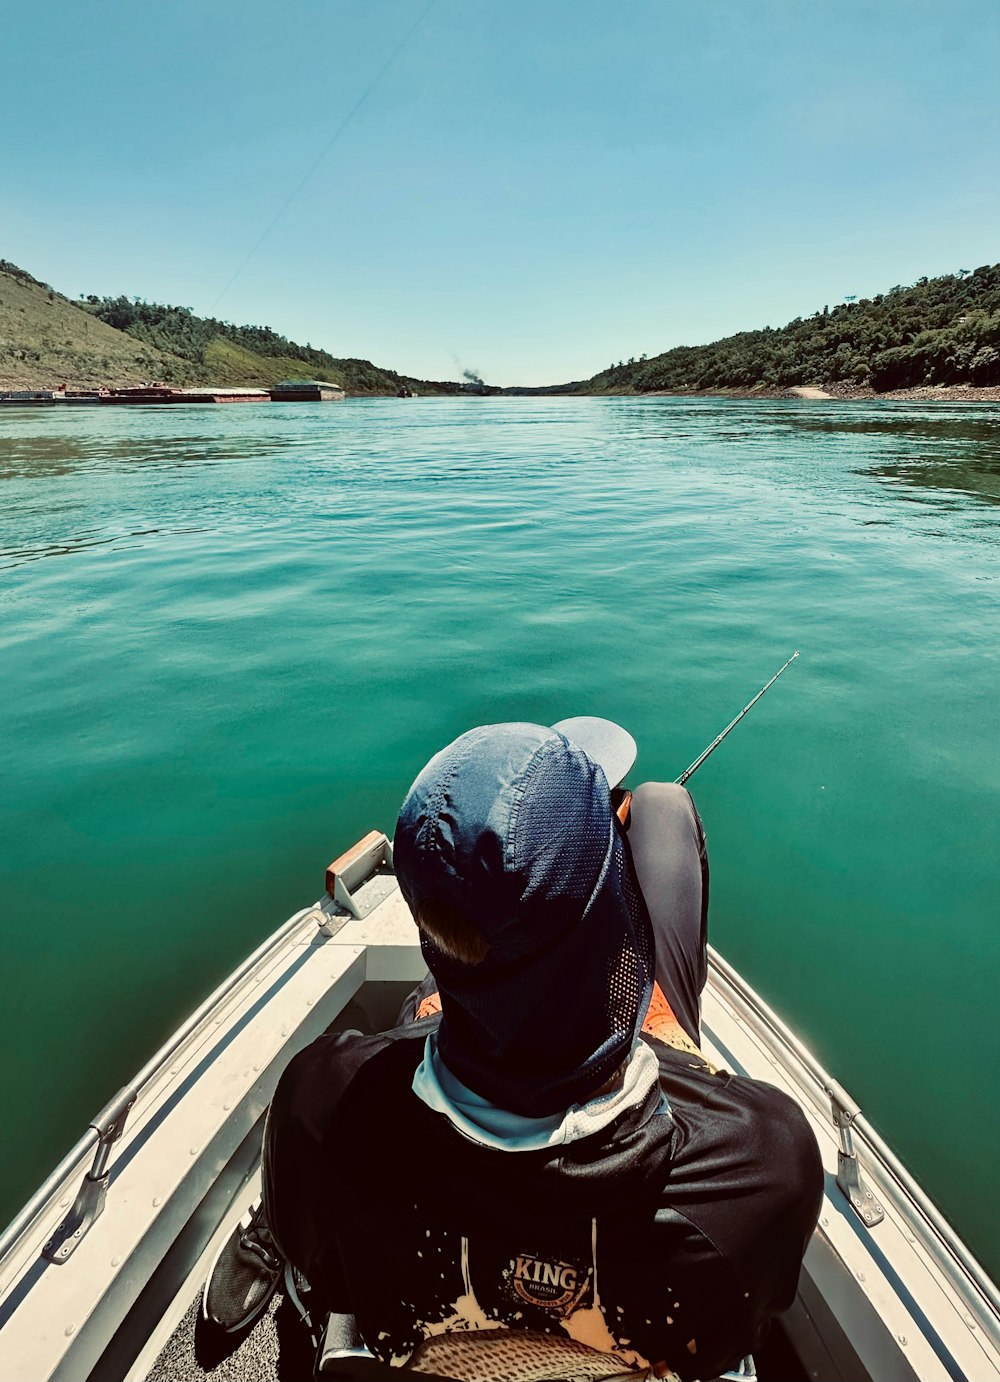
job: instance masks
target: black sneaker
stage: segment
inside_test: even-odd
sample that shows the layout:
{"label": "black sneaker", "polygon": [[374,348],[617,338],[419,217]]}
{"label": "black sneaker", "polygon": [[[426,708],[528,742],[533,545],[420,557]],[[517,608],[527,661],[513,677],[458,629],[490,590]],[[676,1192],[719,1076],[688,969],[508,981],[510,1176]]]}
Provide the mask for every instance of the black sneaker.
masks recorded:
{"label": "black sneaker", "polygon": [[244,1215],[237,1227],[215,1255],[204,1289],[202,1303],[202,1317],[228,1334],[247,1328],[262,1315],[282,1277],[284,1262],[271,1236],[261,1203],[258,1199]]}

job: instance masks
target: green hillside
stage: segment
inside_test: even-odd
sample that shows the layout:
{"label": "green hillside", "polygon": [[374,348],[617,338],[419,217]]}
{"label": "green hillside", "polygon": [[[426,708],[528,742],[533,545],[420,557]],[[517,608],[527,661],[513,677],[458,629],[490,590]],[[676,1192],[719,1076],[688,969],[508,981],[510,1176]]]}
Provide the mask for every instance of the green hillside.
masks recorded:
{"label": "green hillside", "polygon": [[882,392],[927,386],[1000,385],[1000,263],[895,287],[873,298],[823,308],[807,319],[799,318],[780,328],[745,332],[703,346],[679,347],[653,357],[611,366],[580,387],[580,391],[594,393],[644,393],[658,391],[777,390],[798,385],[867,387]]}
{"label": "green hillside", "polygon": [[52,388],[66,382],[72,386],[125,385],[156,379],[179,384],[198,382],[199,377],[192,364],[165,350],[137,340],[105,324],[23,270],[0,259],[0,389]]}
{"label": "green hillside", "polygon": [[[749,391],[774,392],[806,384],[842,390],[886,392],[925,387],[1000,386],[1000,264],[895,287],[870,299],[830,306],[780,327],[741,333],[707,345],[678,347],[651,358],[617,363],[585,383],[503,391],[520,393],[616,393]],[[351,394],[394,394],[405,387],[416,393],[500,392],[481,383],[418,380],[360,359],[336,357],[311,345],[301,346],[265,326],[238,325],[195,315],[190,309],[93,295],[74,303],[14,264],[0,259],[0,388],[124,385],[156,380],[176,384],[267,386],[289,377],[320,377],[340,384]]]}
{"label": "green hillside", "polygon": [[154,348],[182,358],[196,371],[200,382],[266,386],[287,378],[308,376],[329,380],[353,394],[395,394],[405,385],[420,393],[462,393],[459,383],[418,380],[374,365],[368,360],[335,357],[326,351],[296,344],[266,326],[236,325],[215,319],[199,317],[187,308],[145,302],[124,297],[101,298],[91,295],[81,305],[98,320]]}
{"label": "green hillside", "polygon": [[118,386],[156,381],[179,385],[209,384],[265,387],[287,378],[318,377],[340,384],[351,394],[396,394],[404,385],[417,394],[466,392],[470,386],[451,381],[421,381],[376,366],[366,360],[334,357],[326,351],[299,346],[266,327],[240,326],[194,315],[189,309],[93,295],[73,302],[16,265],[0,259],[0,389],[72,387]]}

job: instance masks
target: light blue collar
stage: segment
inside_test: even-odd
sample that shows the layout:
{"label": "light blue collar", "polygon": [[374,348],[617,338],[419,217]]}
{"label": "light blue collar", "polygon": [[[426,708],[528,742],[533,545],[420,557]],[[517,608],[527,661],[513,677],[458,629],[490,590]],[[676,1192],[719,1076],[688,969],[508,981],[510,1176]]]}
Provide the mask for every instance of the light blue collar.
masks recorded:
{"label": "light blue collar", "polygon": [[[654,1052],[646,1043],[638,1042],[626,1069],[624,1080],[619,1088],[554,1115],[538,1118],[525,1117],[500,1109],[466,1087],[448,1070],[437,1051],[436,1033],[427,1037],[423,1059],[413,1076],[412,1090],[431,1110],[445,1114],[461,1133],[482,1145],[505,1151],[531,1151],[561,1145],[589,1136],[607,1126],[623,1112],[640,1102],[658,1080],[658,1063]],[[663,1098],[660,1112],[670,1107]]]}

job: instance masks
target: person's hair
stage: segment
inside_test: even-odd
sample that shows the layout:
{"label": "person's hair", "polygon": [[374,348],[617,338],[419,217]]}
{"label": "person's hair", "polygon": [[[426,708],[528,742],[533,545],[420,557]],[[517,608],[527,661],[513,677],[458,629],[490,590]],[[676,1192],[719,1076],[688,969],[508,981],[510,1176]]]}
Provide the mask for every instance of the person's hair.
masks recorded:
{"label": "person's hair", "polygon": [[485,960],[490,950],[490,946],[467,915],[446,901],[431,898],[423,901],[418,908],[416,920],[418,925],[430,938],[438,949],[448,958],[470,965],[476,965]]}

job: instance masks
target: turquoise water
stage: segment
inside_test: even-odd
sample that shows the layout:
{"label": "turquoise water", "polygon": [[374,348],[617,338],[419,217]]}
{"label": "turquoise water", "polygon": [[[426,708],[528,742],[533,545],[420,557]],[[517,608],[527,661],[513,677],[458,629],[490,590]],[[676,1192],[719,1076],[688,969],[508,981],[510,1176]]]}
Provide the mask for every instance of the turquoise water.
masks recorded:
{"label": "turquoise water", "polygon": [[335,406],[4,411],[0,416],[0,871],[2,975],[0,1100],[7,1119],[0,1171],[0,1218],[8,1218],[105,1101],[239,958],[293,910],[319,895],[326,862],[370,827],[391,828],[403,790],[431,752],[474,722],[593,713],[620,719],[641,744],[636,777],[674,778],[795,649],[803,655],[691,783],[710,834],[714,939],[846,1084],[996,1274],[997,1024],[1000,615],[1000,410],[987,406],[657,399],[358,400]]}

